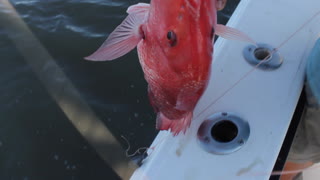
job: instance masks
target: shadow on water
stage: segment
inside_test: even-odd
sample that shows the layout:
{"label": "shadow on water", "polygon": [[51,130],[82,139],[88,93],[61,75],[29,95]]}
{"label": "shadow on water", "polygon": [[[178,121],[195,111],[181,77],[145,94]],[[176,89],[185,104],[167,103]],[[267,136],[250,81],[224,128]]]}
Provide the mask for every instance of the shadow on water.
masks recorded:
{"label": "shadow on water", "polygon": [[[128,159],[124,156],[127,145],[121,136],[126,137],[130,143],[131,149],[130,153],[141,147],[149,146],[157,132],[154,127],[155,116],[148,102],[146,84],[135,50],[116,61],[108,62],[89,62],[82,59],[98,48],[108,35],[123,19],[126,15],[126,7],[139,1],[125,0],[113,1],[109,0],[71,1],[54,0],[50,1],[32,0],[12,0],[11,2],[37,39],[35,44],[30,35],[16,31],[20,27],[12,21],[6,22],[6,11],[3,6],[6,0],[0,0],[0,57],[1,61],[0,72],[0,179],[8,180],[59,179],[121,179],[113,170],[120,172],[122,167],[131,168],[128,164]],[[229,5],[222,13],[230,15],[233,7]],[[223,22],[227,22],[223,18],[219,18]],[[37,44],[42,46],[39,50]]]}
{"label": "shadow on water", "polygon": [[[104,179],[108,178],[117,179],[117,177],[112,171],[108,173],[104,170],[110,169],[105,164],[99,166],[93,171],[89,171],[93,168],[82,168],[91,164],[87,161],[78,162],[87,159],[82,157],[72,158],[81,154],[82,147],[85,150],[89,149],[86,141],[81,143],[85,145],[80,146],[72,153],[68,155],[67,146],[73,143],[65,145],[66,139],[74,133],[78,134],[72,127],[64,130],[62,126],[53,127],[53,124],[58,124],[62,121],[66,123],[68,118],[77,129],[94,148],[100,156],[103,159],[121,176],[127,178],[128,175],[123,175],[120,168],[126,168],[128,161],[124,155],[124,150],[104,125],[111,123],[98,121],[98,118],[89,106],[97,106],[97,110],[99,115],[99,108],[105,112],[111,111],[113,114],[109,116],[105,120],[111,121],[116,114],[124,113],[128,115],[130,113],[133,117],[138,118],[140,112],[131,112],[130,105],[121,106],[105,105],[97,100],[90,100],[88,105],[82,96],[89,93],[79,93],[50,56],[28,29],[15,17],[11,18],[13,12],[9,9],[5,9],[10,12],[3,11],[1,20],[5,35],[10,38],[2,42],[5,50],[12,51],[5,54],[3,58],[11,61],[3,66],[4,73],[11,67],[18,71],[14,75],[18,74],[16,84],[6,79],[2,82],[12,86],[2,86],[5,92],[5,96],[1,98],[3,107],[1,114],[2,123],[3,125],[1,147],[3,158],[1,162],[1,179],[39,179],[43,178],[47,179],[61,177],[68,178],[64,172],[72,175],[71,179],[90,179],[94,177]],[[101,160],[96,157],[91,160],[96,160],[91,163],[98,165]],[[55,166],[60,159],[60,168]],[[84,91],[90,91],[91,87],[87,87]],[[49,139],[58,140],[57,144]],[[25,59],[28,64],[26,64],[21,60]],[[41,87],[38,78],[42,84],[45,88]],[[18,88],[19,86],[23,88],[22,92]],[[95,153],[91,152],[93,156],[97,156]],[[96,173],[99,168],[101,173]],[[20,151],[19,155],[15,150]],[[99,87],[103,86],[100,82]],[[129,86],[132,89],[134,85]],[[87,174],[85,177],[81,174]],[[15,49],[19,49],[18,53]],[[15,54],[13,58],[11,54]],[[142,112],[140,117],[143,117]],[[40,124],[46,127],[39,126]]]}

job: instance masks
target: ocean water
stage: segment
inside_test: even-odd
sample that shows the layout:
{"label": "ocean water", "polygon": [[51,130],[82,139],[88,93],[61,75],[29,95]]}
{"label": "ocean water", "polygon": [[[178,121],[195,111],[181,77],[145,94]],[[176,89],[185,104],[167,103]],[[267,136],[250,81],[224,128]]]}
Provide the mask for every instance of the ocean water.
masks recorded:
{"label": "ocean water", "polygon": [[[127,7],[138,2],[150,2],[146,0],[140,1],[134,0],[11,0],[10,2],[33,33],[71,82],[88,105],[110,130],[122,146],[124,152],[128,145],[120,136],[125,136],[131,146],[130,153],[134,152],[137,148],[149,146],[157,133],[155,129],[155,115],[149,103],[147,95],[147,87],[135,50],[115,61],[107,62],[89,62],[82,59],[99,47],[116,26],[126,17],[126,12]],[[96,152],[74,127],[32,69],[21,52],[17,50],[18,45],[8,37],[20,35],[5,31],[6,23],[0,21],[0,170],[0,180],[76,180],[101,179],[115,180],[120,178],[99,156]],[[229,0],[226,8],[218,14],[218,23],[226,23],[240,0]],[[0,1],[0,16],[5,16],[2,6],[4,1]]]}

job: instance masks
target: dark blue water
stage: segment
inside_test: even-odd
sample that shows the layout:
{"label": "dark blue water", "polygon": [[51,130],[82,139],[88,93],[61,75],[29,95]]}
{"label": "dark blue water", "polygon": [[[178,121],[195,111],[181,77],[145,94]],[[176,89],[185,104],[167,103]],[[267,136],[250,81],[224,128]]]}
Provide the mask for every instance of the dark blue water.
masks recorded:
{"label": "dark blue water", "polygon": [[[125,17],[127,7],[138,2],[150,2],[146,0],[142,1],[125,0],[18,0],[11,0],[11,4],[15,7],[21,17],[74,85],[81,95],[97,115],[112,132],[122,145],[124,151],[127,147],[126,142],[119,137],[125,136],[130,143],[133,152],[136,148],[149,146],[157,133],[155,129],[155,116],[149,104],[147,96],[147,85],[137,58],[137,54],[135,50],[115,61],[109,62],[90,62],[83,60],[83,57],[89,55],[101,45],[108,35]],[[0,69],[0,180],[59,180],[120,179],[98,155],[95,151],[74,127],[53,99],[27,62],[17,49],[15,44],[7,37],[9,33],[2,29],[7,25],[0,21],[0,58],[1,62]],[[219,15],[219,23],[225,23],[229,18],[240,0],[229,0],[227,7]]]}

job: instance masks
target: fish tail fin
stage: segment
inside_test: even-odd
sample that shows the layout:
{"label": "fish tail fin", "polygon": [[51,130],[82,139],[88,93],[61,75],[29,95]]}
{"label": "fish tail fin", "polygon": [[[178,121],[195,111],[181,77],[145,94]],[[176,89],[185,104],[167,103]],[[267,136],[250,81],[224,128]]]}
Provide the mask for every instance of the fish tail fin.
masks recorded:
{"label": "fish tail fin", "polygon": [[156,119],[157,125],[156,123],[156,128],[160,130],[170,130],[173,134],[175,136],[179,134],[181,132],[185,133],[186,131],[190,126],[193,115],[193,112],[187,112],[182,118],[173,120],[169,119],[164,115],[160,112],[159,112],[157,116],[157,121]]}

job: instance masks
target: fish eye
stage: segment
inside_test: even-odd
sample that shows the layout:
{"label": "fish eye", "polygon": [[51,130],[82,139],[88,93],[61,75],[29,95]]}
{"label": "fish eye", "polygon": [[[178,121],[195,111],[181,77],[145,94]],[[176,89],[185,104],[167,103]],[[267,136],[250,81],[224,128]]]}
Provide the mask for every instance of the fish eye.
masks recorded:
{"label": "fish eye", "polygon": [[169,31],[167,34],[168,41],[169,40],[171,40],[175,38],[175,33],[173,31]]}
{"label": "fish eye", "polygon": [[177,42],[177,37],[174,31],[170,30],[169,32],[168,30],[167,37],[168,41],[169,39],[169,43],[171,47],[175,46]]}

